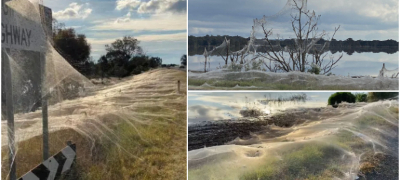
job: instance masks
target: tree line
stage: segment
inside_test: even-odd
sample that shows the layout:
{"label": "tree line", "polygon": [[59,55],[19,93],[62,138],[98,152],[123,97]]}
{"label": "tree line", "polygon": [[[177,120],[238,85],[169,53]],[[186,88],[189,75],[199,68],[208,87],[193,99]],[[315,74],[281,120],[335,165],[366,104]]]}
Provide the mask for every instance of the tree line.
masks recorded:
{"label": "tree line", "polygon": [[[152,68],[176,66],[173,64],[163,65],[161,57],[154,57],[146,55],[143,51],[139,40],[131,36],[126,36],[116,40],[110,44],[105,45],[106,54],[102,55],[96,62],[90,55],[91,47],[87,40],[86,36],[83,34],[79,34],[72,28],[65,28],[64,23],[58,23],[57,20],[53,20],[53,27],[52,31],[53,41],[53,45],[58,52],[79,72],[89,78],[94,78],[117,77],[121,78],[132,75],[139,74]],[[186,67],[186,55],[181,56],[181,65]]]}
{"label": "tree line", "polygon": [[361,102],[372,102],[393,98],[397,98],[399,94],[398,92],[376,92],[360,93],[356,93],[354,94],[350,92],[336,92],[329,97],[328,101],[328,105],[333,105],[331,106],[337,107],[339,103],[344,102],[350,103]]}
{"label": "tree line", "polygon": [[[349,38],[345,40],[339,40],[333,39],[330,41],[323,39],[319,40],[316,44],[323,44],[326,42],[330,42],[329,50],[334,53],[343,51],[350,55],[355,52],[385,52],[391,54],[397,52],[399,47],[399,42],[391,39],[387,40],[356,40]],[[249,37],[233,36],[225,35],[223,36],[219,35],[215,36],[211,35],[201,36],[192,36],[192,35],[188,37],[188,41],[189,55],[198,55],[203,54],[204,48],[211,49],[214,47],[218,46],[224,41],[225,37],[230,40],[230,48],[236,51],[240,50],[247,44],[250,39]],[[295,45],[295,39],[282,39],[278,41],[282,47]],[[272,44],[278,44],[276,40],[270,39]]]}

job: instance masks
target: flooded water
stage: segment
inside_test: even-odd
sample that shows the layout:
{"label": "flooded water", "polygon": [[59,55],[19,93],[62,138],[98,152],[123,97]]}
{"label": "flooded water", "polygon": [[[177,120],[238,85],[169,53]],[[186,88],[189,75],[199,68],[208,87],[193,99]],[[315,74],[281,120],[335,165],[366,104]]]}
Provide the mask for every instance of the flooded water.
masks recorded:
{"label": "flooded water", "polygon": [[[337,63],[337,67],[331,71],[334,75],[349,76],[364,76],[368,75],[373,76],[377,76],[382,67],[383,63],[385,63],[386,68],[390,70],[398,68],[399,64],[398,58],[399,56],[398,52],[390,54],[383,52],[375,53],[369,52],[365,52],[359,53],[355,52],[350,55],[344,52],[342,59]],[[195,55],[193,56],[189,56],[188,61],[188,66],[189,70],[198,71],[204,71],[204,55]],[[210,64],[207,64],[207,68],[210,66],[210,70],[215,70],[219,67],[224,65],[224,62],[222,58],[217,56],[212,56],[210,59]],[[332,55],[336,58],[340,56],[340,53],[337,52]],[[327,60],[332,53],[329,52],[326,59]]]}
{"label": "flooded water", "polygon": [[270,99],[287,98],[297,95],[304,94],[295,92],[287,93],[288,92],[276,93],[261,92],[253,93],[225,93],[216,92],[212,93],[192,93],[188,95],[188,124],[194,124],[206,121],[210,121],[231,119],[235,119],[241,117],[240,110],[250,108],[254,108],[259,109],[266,114],[272,114],[286,109],[293,108],[320,107],[327,107],[327,101],[332,92],[309,92],[305,93],[307,97],[305,101],[280,103],[263,103],[262,100]]}

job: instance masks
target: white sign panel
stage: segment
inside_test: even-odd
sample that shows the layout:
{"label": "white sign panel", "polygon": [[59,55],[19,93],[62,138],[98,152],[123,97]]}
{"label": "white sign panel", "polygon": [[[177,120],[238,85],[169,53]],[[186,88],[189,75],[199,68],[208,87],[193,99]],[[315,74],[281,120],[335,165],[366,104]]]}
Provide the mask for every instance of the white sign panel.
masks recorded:
{"label": "white sign panel", "polygon": [[46,38],[41,22],[41,18],[37,7],[28,1],[26,0],[13,0],[6,2],[2,1],[2,7],[1,36],[2,48],[7,48],[24,50],[44,52],[46,48]]}

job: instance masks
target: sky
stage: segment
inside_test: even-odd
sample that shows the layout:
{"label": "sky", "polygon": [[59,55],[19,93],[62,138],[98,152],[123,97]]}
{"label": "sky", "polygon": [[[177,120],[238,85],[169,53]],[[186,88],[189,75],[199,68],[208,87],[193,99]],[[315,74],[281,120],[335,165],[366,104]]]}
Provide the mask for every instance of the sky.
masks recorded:
{"label": "sky", "polygon": [[187,7],[186,0],[166,0],[162,1],[154,0],[43,0],[43,4],[52,9],[54,18],[59,22],[64,23],[66,27],[71,27],[75,29],[78,34],[85,34],[89,43],[91,44],[91,54],[94,60],[98,60],[100,56],[105,54],[105,45],[110,44],[116,40],[128,35],[132,36],[140,41],[140,45],[147,55],[161,57],[164,64],[180,64],[180,57],[187,52]]}
{"label": "sky", "polygon": [[[335,34],[335,39],[340,40],[345,40],[350,37],[356,40],[385,40],[390,39],[399,40],[399,0],[314,0],[308,0],[308,10],[314,10],[317,15],[321,15],[319,23],[319,31],[325,30],[332,36],[334,28],[340,26],[340,30]],[[188,4],[189,29],[188,30],[189,35],[199,36],[210,35],[225,35],[249,37],[254,18],[260,19],[264,16],[271,16],[278,13],[285,5],[287,1],[283,0],[279,1],[275,0],[217,0],[190,0]],[[290,21],[290,12],[273,19],[270,23],[268,27],[273,29],[274,32],[284,38],[293,38],[293,34]]]}
{"label": "sky", "polygon": [[[329,96],[336,92],[305,92],[307,98],[306,102],[286,103],[278,105],[273,103],[265,104],[259,103],[258,100],[269,99],[275,99],[279,97],[286,98],[296,95],[302,94],[304,92],[193,92],[188,94],[188,124],[198,123],[204,121],[209,121],[229,119],[234,119],[240,117],[240,110],[251,107],[262,110],[268,114],[272,114],[281,110],[292,108],[322,107],[326,107]],[[354,93],[367,93],[365,92],[351,92]]]}

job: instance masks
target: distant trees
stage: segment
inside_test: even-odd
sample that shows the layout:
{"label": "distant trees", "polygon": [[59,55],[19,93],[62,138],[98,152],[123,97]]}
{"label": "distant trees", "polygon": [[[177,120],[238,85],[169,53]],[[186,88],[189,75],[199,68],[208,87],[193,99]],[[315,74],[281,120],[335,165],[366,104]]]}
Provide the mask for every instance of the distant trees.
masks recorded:
{"label": "distant trees", "polygon": [[370,102],[382,100],[390,98],[393,98],[399,96],[399,93],[397,92],[368,92],[368,101]]}
{"label": "distant trees", "polygon": [[86,38],[85,34],[77,34],[73,28],[66,28],[63,26],[54,26],[59,29],[53,31],[53,44],[55,48],[72,66],[82,74],[87,75],[91,73],[91,64],[89,56],[90,56],[91,47]]}
{"label": "distant trees", "polygon": [[181,62],[182,67],[183,66],[187,66],[187,56],[185,53],[184,56],[183,54],[180,60]]}
{"label": "distant trees", "polygon": [[[330,43],[328,48],[325,50],[330,50],[334,53],[343,51],[347,53],[353,53],[354,51],[361,52],[382,52],[393,53],[398,52],[399,42],[391,39],[387,40],[356,40],[358,41],[332,39],[331,41],[322,39],[317,42],[317,44],[322,45],[326,42]],[[237,51],[241,49],[246,45],[249,38],[248,37],[232,36],[209,36],[208,39],[210,39],[210,47],[207,45],[203,45],[203,41],[207,41],[205,36],[201,37],[189,36],[188,43],[189,55],[199,55],[203,53],[206,46],[210,50],[214,47],[219,46],[223,42],[225,37],[230,40],[231,44],[230,49],[234,51]],[[274,39],[270,39],[272,44],[280,44],[282,47],[291,46],[295,43],[294,39],[283,39],[279,41]],[[259,39],[255,40],[259,42]]]}
{"label": "distant trees", "polygon": [[113,76],[120,78],[134,74],[138,74],[151,68],[156,68],[162,66],[162,59],[159,57],[151,57],[144,54],[142,49],[139,45],[140,41],[132,36],[125,36],[120,39],[116,39],[113,43],[105,45],[106,54],[100,57],[96,63],[90,56],[91,47],[84,34],[77,34],[73,28],[65,28],[64,23],[59,23],[57,20],[53,19],[53,44],[55,48],[77,71],[86,76],[95,76],[103,78]]}
{"label": "distant trees", "polygon": [[367,100],[367,94],[363,93],[355,93],[356,101],[357,102],[366,102]]}
{"label": "distant trees", "polygon": [[329,97],[328,101],[328,105],[333,105],[338,104],[342,102],[354,103],[357,102],[373,102],[381,100],[383,100],[391,98],[395,98],[399,96],[399,92],[368,92],[368,94],[362,93],[357,93],[353,94],[349,92],[336,92]]}
{"label": "distant trees", "polygon": [[349,92],[336,92],[329,97],[328,101],[328,105],[333,105],[338,104],[342,102],[355,103],[356,101],[356,96]]}
{"label": "distant trees", "polygon": [[105,46],[106,50],[106,55],[101,56],[99,60],[97,65],[98,73],[102,78],[110,76],[115,76],[120,78],[134,74],[139,74],[152,68],[156,68],[162,65],[162,59],[158,57],[151,57],[144,55],[142,49],[139,45],[139,41],[131,36],[125,36],[121,39],[118,39],[112,43]]}
{"label": "distant trees", "polygon": [[98,61],[98,65],[97,63],[98,69],[98,71],[102,80],[104,79],[102,78],[105,78],[110,69],[111,66],[110,65],[107,58],[105,56],[101,56],[99,60]]}
{"label": "distant trees", "polygon": [[142,49],[139,45],[140,42],[136,39],[130,36],[124,36],[122,39],[118,39],[109,45],[105,45],[107,53],[113,53],[122,54],[126,56],[132,57],[135,55],[141,55],[143,52],[142,53]]}
{"label": "distant trees", "polygon": [[231,44],[231,48],[236,50],[240,50],[242,48],[246,45],[249,38],[246,38],[238,36],[219,36],[221,35],[215,36],[211,36],[207,35],[202,37],[189,36],[188,43],[189,49],[194,48],[199,48],[203,51],[202,52],[204,51],[204,47],[210,46],[209,48],[211,49],[211,47],[219,46],[225,39],[225,37],[230,40]]}

